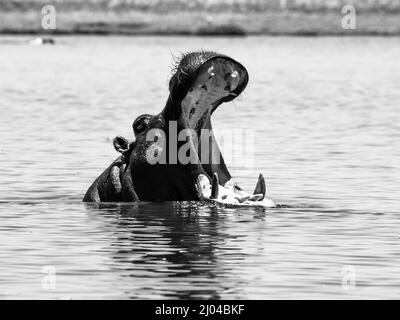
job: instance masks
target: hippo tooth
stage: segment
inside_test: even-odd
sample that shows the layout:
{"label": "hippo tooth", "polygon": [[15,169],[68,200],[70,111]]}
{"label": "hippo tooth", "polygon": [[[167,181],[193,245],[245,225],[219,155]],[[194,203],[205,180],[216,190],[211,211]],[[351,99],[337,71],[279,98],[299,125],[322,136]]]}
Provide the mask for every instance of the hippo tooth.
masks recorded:
{"label": "hippo tooth", "polygon": [[199,174],[198,178],[197,176],[197,181],[196,186],[200,196],[202,197],[200,198],[206,199],[210,198],[211,192],[210,183],[208,178],[203,174]]}
{"label": "hippo tooth", "polygon": [[252,201],[259,201],[263,199],[264,197],[264,195],[262,194],[254,194],[247,200]]}
{"label": "hippo tooth", "polygon": [[247,196],[237,197],[239,196],[234,197],[240,202],[238,203],[242,203],[250,199],[251,197],[250,195],[245,195]]}
{"label": "hippo tooth", "polygon": [[262,174],[260,173],[259,175],[257,184],[253,193],[253,195],[256,195],[261,194],[262,196],[262,198],[258,200],[263,200],[265,197],[266,193],[266,189],[265,180]]}
{"label": "hippo tooth", "polygon": [[219,189],[219,181],[218,174],[215,172],[213,175],[212,185],[211,194],[211,198],[214,199],[218,199]]}

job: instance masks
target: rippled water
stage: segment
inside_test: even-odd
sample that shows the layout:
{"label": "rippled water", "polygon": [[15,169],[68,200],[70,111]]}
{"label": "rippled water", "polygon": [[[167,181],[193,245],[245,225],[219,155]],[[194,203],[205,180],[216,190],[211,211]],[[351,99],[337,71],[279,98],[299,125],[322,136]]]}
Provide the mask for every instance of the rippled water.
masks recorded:
{"label": "rippled water", "polygon": [[[24,38],[1,37],[0,45],[0,298],[245,298],[400,298],[400,236],[399,221],[400,187],[400,38],[305,38],[253,37],[244,38],[72,37],[56,38],[56,46],[27,46]],[[257,132],[255,166],[250,170],[233,167],[237,181],[250,192],[254,187],[258,171],[266,175],[269,197],[288,207],[278,209],[218,208],[187,203],[83,204],[81,199],[94,178],[117,156],[111,142],[116,134],[132,138],[131,123],[140,113],[158,113],[165,104],[172,54],[199,48],[211,48],[234,57],[246,66],[250,75],[249,85],[242,97],[219,108],[213,119],[215,128],[252,128]]]}

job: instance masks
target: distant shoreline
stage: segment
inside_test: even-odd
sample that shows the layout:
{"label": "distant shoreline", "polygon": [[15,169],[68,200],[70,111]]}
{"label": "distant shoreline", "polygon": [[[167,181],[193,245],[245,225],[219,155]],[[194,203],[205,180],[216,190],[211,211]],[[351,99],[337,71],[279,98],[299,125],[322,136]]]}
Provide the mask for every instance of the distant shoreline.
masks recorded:
{"label": "distant shoreline", "polygon": [[357,13],[356,30],[347,30],[342,28],[342,15],[340,11],[319,11],[315,12],[293,11],[239,12],[223,12],[213,13],[185,11],[160,13],[149,11],[128,10],[124,11],[58,11],[56,29],[47,31],[42,29],[41,25],[42,17],[40,10],[31,10],[27,11],[0,11],[0,35],[35,35],[48,37],[62,35],[89,35],[176,36],[251,36],[259,35],[282,36],[365,36],[396,37],[400,36],[400,12],[396,11],[392,13],[378,11],[374,12],[370,11]]}
{"label": "distant shoreline", "polygon": [[240,35],[224,34],[212,34],[190,33],[136,33],[114,32],[55,32],[50,33],[46,32],[43,33],[34,31],[30,32],[11,31],[5,30],[7,31],[0,31],[0,36],[32,36],[48,38],[63,36],[111,36],[122,36],[139,37],[143,36],[156,37],[211,37],[215,38],[222,37],[230,37],[234,38],[258,36],[277,37],[307,37],[311,38],[316,37],[349,37],[347,38],[356,37],[378,37],[387,38],[394,37],[392,38],[400,37],[400,33],[359,33],[355,34],[331,33],[316,34],[310,33],[249,33]]}

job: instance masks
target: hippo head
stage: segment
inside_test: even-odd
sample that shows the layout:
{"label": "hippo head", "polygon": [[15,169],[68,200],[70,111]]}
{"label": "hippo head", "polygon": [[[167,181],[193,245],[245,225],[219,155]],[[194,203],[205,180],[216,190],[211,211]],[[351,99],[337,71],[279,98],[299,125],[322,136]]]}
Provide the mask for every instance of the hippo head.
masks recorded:
{"label": "hippo head", "polygon": [[210,198],[232,201],[262,200],[265,195],[265,184],[261,174],[254,194],[249,194],[243,191],[233,180],[225,164],[212,131],[211,116],[218,106],[225,102],[231,101],[241,94],[248,82],[248,73],[245,67],[230,57],[209,51],[198,51],[183,55],[176,67],[169,83],[169,96],[165,106],[161,113],[153,116],[148,114],[141,115],[133,122],[133,128],[136,138],[127,156],[127,164],[122,183],[133,189],[138,199],[151,201],[174,200],[198,200]]}
{"label": "hippo head", "polygon": [[211,116],[218,106],[239,96],[245,88],[249,79],[247,70],[244,66],[230,57],[209,51],[197,51],[184,54],[174,69],[169,84],[169,95],[164,109],[157,115],[143,114],[133,122],[135,141],[130,144],[121,138],[114,140],[114,147],[123,154],[119,174],[121,195],[120,199],[127,201],[139,200],[152,201],[214,200],[218,202],[237,203],[255,202],[265,199],[265,183],[261,174],[253,194],[245,192],[234,182],[226,166],[212,131]]}

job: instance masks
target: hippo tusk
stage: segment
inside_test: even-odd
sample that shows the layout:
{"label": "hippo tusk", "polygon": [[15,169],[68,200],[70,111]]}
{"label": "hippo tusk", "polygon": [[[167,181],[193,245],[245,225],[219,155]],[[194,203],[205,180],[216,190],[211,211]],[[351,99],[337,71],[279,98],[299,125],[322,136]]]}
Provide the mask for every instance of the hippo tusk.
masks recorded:
{"label": "hippo tusk", "polygon": [[262,194],[254,194],[247,200],[252,201],[259,201],[263,199],[264,197],[264,195]]}
{"label": "hippo tusk", "polygon": [[218,174],[215,172],[213,175],[212,185],[211,192],[211,199],[218,199],[219,191],[219,181]]}
{"label": "hippo tusk", "polygon": [[264,199],[266,194],[266,187],[265,180],[262,174],[260,173],[259,175],[257,184],[253,193],[253,197],[254,196],[261,194],[262,195],[261,199],[254,201],[259,201]]}
{"label": "hippo tusk", "polygon": [[236,196],[236,199],[240,202],[238,203],[243,203],[251,198],[251,196],[249,195],[244,196],[240,197]]}
{"label": "hippo tusk", "polygon": [[201,200],[208,199],[210,198],[211,192],[210,184],[209,180],[207,176],[203,174],[199,174],[197,178],[196,184],[196,188],[201,199]]}

